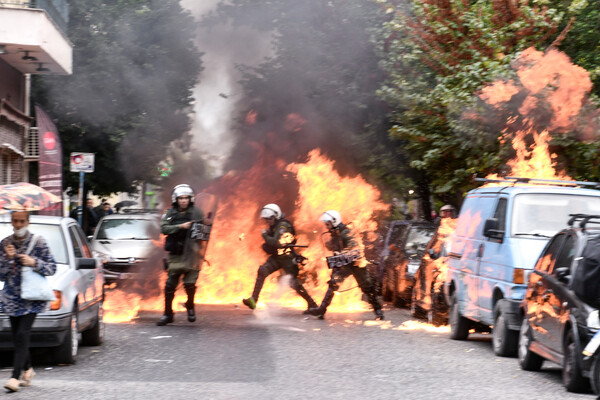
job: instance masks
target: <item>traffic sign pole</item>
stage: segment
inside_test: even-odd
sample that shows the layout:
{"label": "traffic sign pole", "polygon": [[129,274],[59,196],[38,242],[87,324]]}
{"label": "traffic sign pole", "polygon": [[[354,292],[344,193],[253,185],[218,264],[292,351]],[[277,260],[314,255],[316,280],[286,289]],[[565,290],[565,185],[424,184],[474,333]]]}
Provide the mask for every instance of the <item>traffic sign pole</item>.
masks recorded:
{"label": "traffic sign pole", "polygon": [[84,210],[84,206],[87,206],[83,204],[84,198],[83,200],[84,192],[84,172],[82,171],[80,172],[79,173],[79,200],[81,208],[81,212],[78,215],[78,222],[80,226],[81,227],[82,227],[82,223]]}

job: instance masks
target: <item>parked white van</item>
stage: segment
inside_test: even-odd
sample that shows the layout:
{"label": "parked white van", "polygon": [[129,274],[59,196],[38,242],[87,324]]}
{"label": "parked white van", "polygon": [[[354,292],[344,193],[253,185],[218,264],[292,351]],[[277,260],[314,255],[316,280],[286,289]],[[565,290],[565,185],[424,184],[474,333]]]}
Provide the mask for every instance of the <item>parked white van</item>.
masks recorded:
{"label": "parked white van", "polygon": [[600,215],[600,191],[582,188],[582,186],[600,186],[596,183],[552,180],[537,180],[525,178],[504,178],[495,181],[479,179],[481,181],[494,182],[496,186],[483,187],[468,192],[460,211],[456,229],[448,241],[448,269],[444,284],[444,296],[450,307],[449,318],[451,339],[463,340],[468,337],[470,329],[474,327],[493,328],[492,332],[494,353],[501,356],[516,356],[520,324],[519,304],[524,297],[529,274],[542,250],[550,238],[565,226],[570,214],[577,213]]}

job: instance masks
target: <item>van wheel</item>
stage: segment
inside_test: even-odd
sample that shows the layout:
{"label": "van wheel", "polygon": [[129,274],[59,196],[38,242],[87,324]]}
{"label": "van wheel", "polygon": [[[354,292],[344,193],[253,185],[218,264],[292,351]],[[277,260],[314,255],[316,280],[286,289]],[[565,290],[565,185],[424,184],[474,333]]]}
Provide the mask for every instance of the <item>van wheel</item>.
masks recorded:
{"label": "van wheel", "polygon": [[539,371],[541,368],[544,361],[544,358],[531,351],[529,347],[532,340],[531,328],[528,319],[524,315],[519,334],[518,351],[518,357],[519,363],[522,369],[528,371]]}
{"label": "van wheel", "polygon": [[466,318],[461,315],[459,310],[458,301],[456,294],[452,295],[452,301],[449,318],[450,330],[450,338],[454,340],[463,340],[467,339],[471,325],[470,320]]}
{"label": "van wheel", "polygon": [[79,345],[78,338],[77,307],[74,307],[70,319],[70,328],[69,328],[62,344],[53,349],[53,361],[57,364],[75,364],[77,360],[78,346]]}
{"label": "van wheel", "polygon": [[577,362],[577,356],[576,344],[574,338],[573,331],[569,330],[565,340],[564,355],[562,375],[564,387],[571,392],[584,392],[587,388],[587,384],[586,379],[582,376],[582,372]]}
{"label": "van wheel", "polygon": [[600,357],[596,355],[591,368],[590,379],[591,386],[593,391],[595,395],[600,396]]}
{"label": "van wheel", "polygon": [[504,300],[498,300],[494,309],[494,326],[492,332],[492,340],[494,352],[497,356],[506,357],[514,357],[517,352],[517,347],[519,332],[509,329],[507,322],[502,311],[501,302]]}

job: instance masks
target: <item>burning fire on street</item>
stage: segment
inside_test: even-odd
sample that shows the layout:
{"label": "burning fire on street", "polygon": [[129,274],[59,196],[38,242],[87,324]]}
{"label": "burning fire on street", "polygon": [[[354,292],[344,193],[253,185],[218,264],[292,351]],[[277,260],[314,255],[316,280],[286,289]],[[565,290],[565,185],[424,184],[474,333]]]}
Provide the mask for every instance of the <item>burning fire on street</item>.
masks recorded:
{"label": "burning fire on street", "polygon": [[[318,304],[327,288],[330,272],[323,258],[329,253],[324,246],[324,225],[317,219],[325,210],[335,209],[341,212],[345,223],[350,223],[363,252],[364,248],[363,236],[370,241],[376,228],[373,212],[386,210],[388,206],[379,200],[380,192],[359,176],[343,177],[334,169],[334,163],[318,150],[312,150],[305,162],[284,164],[280,160],[273,164],[260,162],[248,171],[230,172],[205,191],[219,195],[219,205],[207,250],[205,263],[197,283],[196,304],[241,304],[241,300],[252,292],[258,267],[269,257],[260,249],[263,242],[261,230],[267,227],[258,215],[264,204],[275,202],[282,205],[281,193],[273,193],[267,189],[265,180],[273,179],[283,181],[282,186],[291,186],[297,188],[297,195],[292,210],[282,206],[285,217],[294,222],[299,244],[310,246],[298,252],[309,259],[301,271],[301,276],[305,276],[305,287]],[[156,296],[150,298],[114,289],[106,298],[106,322],[124,322],[135,318],[139,311],[163,311],[162,289],[166,277],[164,273],[157,279],[149,279],[146,284],[151,285]],[[267,278],[258,303],[258,310],[271,306],[305,309],[307,304],[291,289],[281,290],[277,282],[280,274],[276,273]],[[368,305],[361,300],[361,293],[353,279],[347,279],[329,308],[327,312],[347,312],[368,310]],[[185,293],[179,290],[174,303],[175,311],[184,311]]]}
{"label": "burning fire on street", "polygon": [[[259,266],[266,260],[267,256],[261,249],[261,230],[266,227],[259,217],[260,208],[269,203],[278,203],[288,219],[294,222],[299,244],[309,246],[298,251],[309,260],[300,272],[306,288],[318,304],[326,290],[330,273],[324,261],[327,251],[324,246],[324,226],[317,220],[323,211],[334,209],[340,211],[345,223],[350,223],[363,251],[376,229],[373,214],[389,208],[380,199],[379,191],[359,176],[343,176],[336,170],[334,162],[317,149],[310,151],[304,160],[290,163],[272,154],[277,135],[269,133],[265,144],[249,141],[248,146],[257,151],[256,163],[249,169],[231,171],[203,190],[218,196],[219,204],[202,271],[198,280],[197,304],[238,304],[251,293]],[[593,129],[587,126],[581,127],[580,114],[591,88],[591,82],[585,70],[572,64],[566,55],[555,50],[543,53],[529,48],[513,63],[518,80],[499,80],[482,89],[478,96],[489,107],[505,116],[505,126],[498,138],[501,144],[510,143],[514,156],[507,164],[507,175],[543,179],[572,179],[558,169],[559,155],[552,153],[549,144],[553,135],[569,133],[576,124],[583,139],[590,139]],[[106,322],[122,322],[134,319],[140,311],[162,311],[165,274],[161,273],[156,278],[147,280],[145,285],[151,289],[137,293],[154,293],[150,296],[114,290],[106,297]],[[300,310],[306,308],[306,303],[289,288],[282,289],[277,283],[279,277],[276,272],[265,283],[258,304],[258,311],[273,307],[286,307]],[[327,312],[367,311],[368,305],[361,300],[361,292],[353,279],[346,279]],[[307,121],[295,113],[286,118],[285,129],[296,135]],[[179,290],[174,303],[175,311],[184,311],[185,294]],[[447,220],[441,228],[448,237],[456,226],[456,220]],[[252,110],[246,117],[246,124],[255,125],[258,114]],[[445,267],[442,260],[435,260],[436,269],[443,276]],[[540,108],[549,109],[548,118],[540,117]],[[485,119],[481,116],[464,113],[466,119]],[[491,174],[489,179],[500,179],[499,175]],[[402,329],[421,329],[417,325]]]}

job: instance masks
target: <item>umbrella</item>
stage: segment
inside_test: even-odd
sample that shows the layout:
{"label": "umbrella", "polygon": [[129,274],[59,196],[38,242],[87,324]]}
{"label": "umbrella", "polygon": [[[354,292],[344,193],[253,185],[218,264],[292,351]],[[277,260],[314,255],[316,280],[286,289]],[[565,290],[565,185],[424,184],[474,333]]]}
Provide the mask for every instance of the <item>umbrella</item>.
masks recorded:
{"label": "umbrella", "polygon": [[60,203],[63,199],[36,185],[25,182],[20,182],[14,184],[0,185],[0,207],[6,210],[35,211],[44,209],[55,203]]}
{"label": "umbrella", "polygon": [[115,204],[114,207],[118,209],[125,207],[134,206],[132,205],[137,205],[137,202],[129,200],[123,200],[125,201],[121,201]]}

